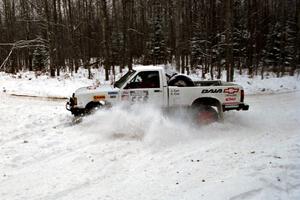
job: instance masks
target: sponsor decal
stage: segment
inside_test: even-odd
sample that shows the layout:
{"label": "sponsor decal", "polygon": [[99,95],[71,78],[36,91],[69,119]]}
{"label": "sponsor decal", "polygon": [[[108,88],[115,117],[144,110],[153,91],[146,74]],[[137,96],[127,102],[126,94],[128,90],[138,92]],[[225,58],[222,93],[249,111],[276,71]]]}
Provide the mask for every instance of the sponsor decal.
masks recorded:
{"label": "sponsor decal", "polygon": [[228,101],[236,101],[236,98],[234,97],[229,97],[224,100]]}
{"label": "sponsor decal", "polygon": [[202,90],[202,93],[206,94],[209,93],[223,93],[223,90],[221,89],[206,89]]}
{"label": "sponsor decal", "polygon": [[118,92],[108,92],[108,95],[118,95]]}
{"label": "sponsor decal", "polygon": [[124,101],[128,101],[129,99],[129,92],[127,91],[123,91],[121,95],[121,100]]}
{"label": "sponsor decal", "polygon": [[231,87],[231,88],[224,89],[224,93],[229,94],[235,94],[239,92],[239,90],[240,89],[236,88]]}
{"label": "sponsor decal", "polygon": [[239,106],[239,104],[233,103],[226,103],[223,105],[227,108],[238,108]]}
{"label": "sponsor decal", "polygon": [[239,104],[240,103],[234,102],[225,102],[224,105],[227,106],[237,106],[238,108]]}
{"label": "sponsor decal", "polygon": [[179,96],[180,94],[180,93],[179,89],[172,89],[170,92],[171,95],[175,96]]}
{"label": "sponsor decal", "polygon": [[94,101],[98,101],[106,99],[105,98],[105,96],[103,95],[98,95],[93,97],[94,99]]}

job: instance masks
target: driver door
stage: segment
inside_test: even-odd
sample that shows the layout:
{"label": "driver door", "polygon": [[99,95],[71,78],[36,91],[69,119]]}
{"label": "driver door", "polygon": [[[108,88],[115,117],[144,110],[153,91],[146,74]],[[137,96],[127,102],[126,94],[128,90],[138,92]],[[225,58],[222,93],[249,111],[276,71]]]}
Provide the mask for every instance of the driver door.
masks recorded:
{"label": "driver door", "polygon": [[156,71],[142,71],[132,78],[130,82],[125,86],[124,91],[126,91],[129,96],[129,101],[132,103],[148,103],[163,106],[164,101],[163,100],[164,96],[163,89],[161,82],[160,72]]}

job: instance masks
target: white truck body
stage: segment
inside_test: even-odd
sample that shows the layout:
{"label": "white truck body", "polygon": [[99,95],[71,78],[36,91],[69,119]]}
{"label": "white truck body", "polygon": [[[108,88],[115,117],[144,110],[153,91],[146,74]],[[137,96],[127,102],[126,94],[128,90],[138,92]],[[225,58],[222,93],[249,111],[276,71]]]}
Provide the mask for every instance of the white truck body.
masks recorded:
{"label": "white truck body", "polygon": [[241,86],[231,83],[227,83],[219,81],[203,81],[195,82],[195,85],[185,87],[173,86],[167,85],[170,83],[163,67],[151,67],[144,66],[140,67],[137,67],[127,73],[118,81],[113,85],[101,85],[97,87],[86,87],[77,89],[67,104],[67,108],[75,115],[82,113],[87,109],[95,105],[112,106],[123,101],[131,103],[142,102],[165,108],[176,107],[189,107],[202,102],[218,107],[219,112],[230,110],[248,110],[249,106],[243,103],[244,99],[243,89]]}

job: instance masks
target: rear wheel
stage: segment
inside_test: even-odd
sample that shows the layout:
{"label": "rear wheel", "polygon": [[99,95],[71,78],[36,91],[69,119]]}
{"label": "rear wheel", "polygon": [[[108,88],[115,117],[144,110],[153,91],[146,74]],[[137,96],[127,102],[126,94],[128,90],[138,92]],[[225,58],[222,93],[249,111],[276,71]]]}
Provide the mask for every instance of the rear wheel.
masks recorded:
{"label": "rear wheel", "polygon": [[194,118],[196,123],[200,125],[207,125],[218,121],[219,120],[219,116],[218,113],[212,106],[208,105],[199,105],[195,108],[195,116]]}

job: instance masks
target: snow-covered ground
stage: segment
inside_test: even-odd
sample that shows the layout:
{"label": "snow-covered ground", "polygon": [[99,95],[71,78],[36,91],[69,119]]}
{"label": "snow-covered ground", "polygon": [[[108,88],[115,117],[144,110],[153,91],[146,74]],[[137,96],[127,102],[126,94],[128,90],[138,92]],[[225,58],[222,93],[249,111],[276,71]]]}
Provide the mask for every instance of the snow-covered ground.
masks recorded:
{"label": "snow-covered ground", "polygon": [[[260,80],[258,76],[253,80],[243,76],[236,76],[236,82],[244,86],[247,94],[257,94],[246,96],[246,102],[251,106],[248,112],[226,112],[224,123],[217,123],[202,127],[195,127],[184,119],[184,115],[168,116],[155,108],[135,106],[129,110],[122,107],[116,107],[111,110],[102,110],[77,122],[65,108],[64,100],[50,101],[34,98],[14,97],[7,94],[22,94],[34,96],[44,96],[66,97],[79,87],[93,84],[96,80],[87,80],[85,71],[81,71],[73,77],[64,76],[52,79],[45,76],[36,77],[31,73],[23,73],[14,77],[5,73],[0,73],[0,200],[29,200],[54,200],[95,199],[108,200],[173,199],[244,200],[287,199],[300,200],[300,81],[297,77],[271,78]],[[103,72],[94,72],[102,83]]]}
{"label": "snow-covered ground", "polygon": [[229,199],[233,200],[242,199],[285,199],[300,200],[300,92],[272,95],[257,95],[248,97],[247,101],[251,107],[249,112],[234,112],[226,113],[224,123],[217,123],[202,128],[194,127],[183,119],[165,116],[154,108],[134,107],[129,110],[117,107],[107,111],[100,111],[78,123],[73,122],[72,116],[65,110],[63,101],[44,101],[36,99],[13,97],[4,94],[0,95],[0,195],[2,200],[12,200],[23,199],[38,200],[110,199],[114,200],[139,199],[179,199],[195,200],[202,199]]}

